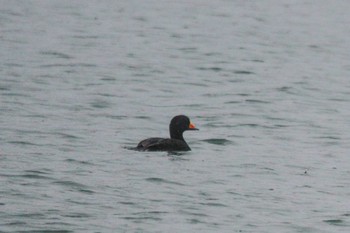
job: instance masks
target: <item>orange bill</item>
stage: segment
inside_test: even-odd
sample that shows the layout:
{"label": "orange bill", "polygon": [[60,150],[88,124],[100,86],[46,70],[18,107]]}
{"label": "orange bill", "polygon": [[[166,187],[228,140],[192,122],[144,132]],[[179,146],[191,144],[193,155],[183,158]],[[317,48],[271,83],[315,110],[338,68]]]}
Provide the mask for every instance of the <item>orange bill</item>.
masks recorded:
{"label": "orange bill", "polygon": [[198,130],[192,122],[190,122],[189,127],[189,129],[194,130]]}

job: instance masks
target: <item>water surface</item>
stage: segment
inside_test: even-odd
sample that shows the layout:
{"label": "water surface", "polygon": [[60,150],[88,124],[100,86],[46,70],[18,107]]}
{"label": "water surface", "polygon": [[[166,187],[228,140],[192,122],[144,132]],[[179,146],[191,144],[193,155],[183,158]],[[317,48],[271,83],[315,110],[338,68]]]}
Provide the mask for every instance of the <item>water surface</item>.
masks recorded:
{"label": "water surface", "polygon": [[[0,12],[0,181],[0,232],[290,232],[350,232],[349,179],[350,85],[349,81],[350,19],[348,12],[350,5],[347,1],[300,1],[286,2],[221,1],[2,1]],[[126,149],[147,137],[168,135],[168,123],[176,114],[187,114],[200,130],[184,134],[193,151],[183,153],[151,152],[142,153]]]}

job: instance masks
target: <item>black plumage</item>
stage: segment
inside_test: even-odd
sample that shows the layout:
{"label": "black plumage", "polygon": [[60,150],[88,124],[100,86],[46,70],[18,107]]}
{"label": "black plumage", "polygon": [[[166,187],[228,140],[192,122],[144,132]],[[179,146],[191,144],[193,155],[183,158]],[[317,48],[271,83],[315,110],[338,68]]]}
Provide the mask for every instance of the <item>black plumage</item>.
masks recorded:
{"label": "black plumage", "polygon": [[170,134],[170,138],[150,138],[143,140],[137,145],[136,149],[142,151],[187,151],[191,150],[191,149],[186,142],[183,137],[184,131],[189,130],[198,130],[188,117],[183,115],[178,115],[173,118],[170,123],[169,128]]}

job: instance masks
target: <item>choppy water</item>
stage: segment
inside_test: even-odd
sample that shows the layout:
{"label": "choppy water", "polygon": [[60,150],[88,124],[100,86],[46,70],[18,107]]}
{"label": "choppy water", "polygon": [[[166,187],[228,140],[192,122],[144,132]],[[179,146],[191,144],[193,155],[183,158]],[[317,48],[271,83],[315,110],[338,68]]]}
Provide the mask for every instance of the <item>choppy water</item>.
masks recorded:
{"label": "choppy water", "polygon": [[[350,159],[349,155],[350,83],[350,29],[349,1],[221,1],[0,1],[0,228],[1,232],[276,232],[350,232]],[[192,151],[178,154],[129,151],[123,147],[134,146],[142,139],[152,136],[167,136],[169,120],[176,114],[187,114],[201,131],[184,133]]]}

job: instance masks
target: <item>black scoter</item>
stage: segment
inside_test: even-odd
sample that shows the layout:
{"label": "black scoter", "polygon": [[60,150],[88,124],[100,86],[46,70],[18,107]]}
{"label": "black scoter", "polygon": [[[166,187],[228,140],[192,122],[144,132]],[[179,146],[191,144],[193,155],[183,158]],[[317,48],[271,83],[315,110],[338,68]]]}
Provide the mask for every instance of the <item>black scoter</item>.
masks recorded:
{"label": "black scoter", "polygon": [[170,138],[150,138],[143,140],[137,145],[136,149],[142,151],[187,151],[191,150],[191,149],[186,142],[183,137],[184,131],[189,130],[198,130],[188,117],[184,115],[179,115],[172,118],[169,127],[170,134]]}

